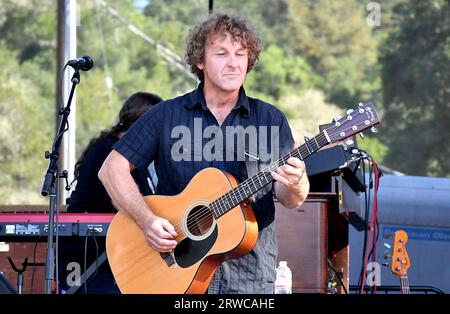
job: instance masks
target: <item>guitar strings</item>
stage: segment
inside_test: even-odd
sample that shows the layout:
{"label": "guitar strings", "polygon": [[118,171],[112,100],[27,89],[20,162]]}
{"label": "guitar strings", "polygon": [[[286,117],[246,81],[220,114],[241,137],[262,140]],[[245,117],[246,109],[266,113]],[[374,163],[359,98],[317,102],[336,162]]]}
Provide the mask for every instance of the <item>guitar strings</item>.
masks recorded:
{"label": "guitar strings", "polygon": [[403,294],[410,294],[410,292],[408,278],[407,276],[400,276],[401,286],[402,295]]}

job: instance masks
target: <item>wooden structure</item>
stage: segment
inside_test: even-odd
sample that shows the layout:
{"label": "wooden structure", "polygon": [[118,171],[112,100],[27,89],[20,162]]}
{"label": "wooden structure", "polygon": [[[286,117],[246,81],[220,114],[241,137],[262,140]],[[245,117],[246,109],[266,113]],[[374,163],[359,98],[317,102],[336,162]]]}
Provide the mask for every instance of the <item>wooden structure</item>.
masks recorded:
{"label": "wooden structure", "polygon": [[[286,260],[292,272],[293,280],[293,293],[327,293],[329,277],[332,271],[329,266],[329,261],[342,278],[347,290],[349,289],[349,258],[348,235],[348,221],[345,215],[339,214],[339,203],[338,194],[330,192],[316,193],[312,192],[301,206],[295,209],[286,209],[280,203],[276,201],[276,219],[277,237],[279,248],[278,261]],[[338,293],[343,293],[343,287],[337,286]]]}

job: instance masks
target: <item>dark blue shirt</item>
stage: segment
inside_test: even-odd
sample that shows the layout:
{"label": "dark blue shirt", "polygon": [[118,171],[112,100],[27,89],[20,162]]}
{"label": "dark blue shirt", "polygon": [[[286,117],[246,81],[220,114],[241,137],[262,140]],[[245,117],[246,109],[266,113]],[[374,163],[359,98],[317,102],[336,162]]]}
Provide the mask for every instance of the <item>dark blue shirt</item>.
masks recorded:
{"label": "dark blue shirt", "polygon": [[[247,97],[243,88],[240,89],[238,101],[233,109],[220,126],[212,113],[208,109],[203,93],[203,84],[195,90],[182,96],[161,102],[146,113],[130,128],[126,134],[113,148],[139,168],[145,168],[154,160],[158,180],[156,195],[174,195],[180,193],[187,185],[195,174],[206,167],[214,167],[230,173],[240,182],[247,178],[247,168],[241,151],[258,159],[256,171],[260,171],[271,163],[292,150],[294,142],[286,117],[279,109],[258,99]],[[209,293],[272,293],[274,288],[277,245],[274,222],[275,210],[271,183],[259,192],[258,199],[252,205],[259,228],[258,240],[252,251],[245,256],[223,262],[216,272],[209,289]],[[251,129],[255,130],[257,136],[245,136],[246,145],[239,144],[238,136],[228,130],[234,130],[240,126],[250,132],[243,134],[252,134]]]}
{"label": "dark blue shirt", "polygon": [[[158,177],[157,194],[162,195],[174,195],[179,193],[184,189],[195,174],[206,167],[214,167],[230,173],[241,182],[248,177],[245,162],[240,158],[237,137],[227,138],[227,132],[237,126],[253,126],[258,133],[257,139],[249,139],[258,142],[248,147],[257,147],[259,159],[259,168],[262,169],[281,154],[285,154],[291,150],[294,143],[289,125],[284,114],[274,106],[257,99],[247,97],[243,87],[241,88],[237,104],[220,126],[223,136],[222,149],[215,147],[211,150],[206,146],[212,139],[202,135],[207,127],[214,126],[219,127],[215,118],[208,108],[203,93],[203,86],[201,83],[198,88],[190,93],[173,99],[164,101],[153,107],[136,122],[113,148],[127,158],[131,163],[140,168],[146,168],[154,159],[156,172]],[[272,195],[269,190],[262,198],[252,205],[260,229],[271,223],[274,218],[274,207]],[[227,161],[227,148],[229,154],[230,148],[234,148],[233,162]],[[278,138],[279,147],[272,147],[271,138]],[[223,156],[212,160],[207,156],[210,151],[217,156]],[[252,149],[248,149],[251,155],[256,155]]]}

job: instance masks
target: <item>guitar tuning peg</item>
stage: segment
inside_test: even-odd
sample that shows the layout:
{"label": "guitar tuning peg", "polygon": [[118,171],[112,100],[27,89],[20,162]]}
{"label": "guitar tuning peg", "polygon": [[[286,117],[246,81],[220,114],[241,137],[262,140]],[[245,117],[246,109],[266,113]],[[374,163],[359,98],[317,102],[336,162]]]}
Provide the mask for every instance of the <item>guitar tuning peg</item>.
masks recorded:
{"label": "guitar tuning peg", "polygon": [[364,105],[365,104],[361,102],[357,105],[360,107],[363,107]]}
{"label": "guitar tuning peg", "polygon": [[389,249],[393,248],[392,247],[390,244],[386,243],[384,243],[384,246]]}
{"label": "guitar tuning peg", "polygon": [[352,113],[354,110],[353,109],[349,109],[346,111],[346,115],[347,113],[348,115]]}
{"label": "guitar tuning peg", "polygon": [[371,131],[374,133],[378,133],[378,130],[373,126],[372,125]]}
{"label": "guitar tuning peg", "polygon": [[360,133],[359,134],[362,140],[363,138],[364,140],[364,134],[362,132]]}
{"label": "guitar tuning peg", "polygon": [[391,267],[390,266],[388,262],[383,262],[382,265],[387,267]]}
{"label": "guitar tuning peg", "polygon": [[354,141],[350,139],[347,139],[345,142],[346,145],[348,146],[352,146],[354,143]]}
{"label": "guitar tuning peg", "polygon": [[390,259],[392,256],[391,251],[389,250],[385,250],[384,253],[384,259]]}
{"label": "guitar tuning peg", "polygon": [[335,117],[332,119],[332,122],[336,122],[342,118],[343,117],[339,115]]}

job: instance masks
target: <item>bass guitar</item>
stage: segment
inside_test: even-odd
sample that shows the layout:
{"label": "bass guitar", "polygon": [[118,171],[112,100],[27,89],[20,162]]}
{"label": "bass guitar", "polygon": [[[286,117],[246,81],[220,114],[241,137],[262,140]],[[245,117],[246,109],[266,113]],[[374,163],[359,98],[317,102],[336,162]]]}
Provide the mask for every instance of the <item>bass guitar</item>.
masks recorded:
{"label": "bass guitar", "polygon": [[399,277],[401,286],[401,294],[410,294],[409,284],[408,279],[407,271],[410,266],[410,262],[408,254],[406,248],[406,244],[408,240],[408,234],[403,230],[398,230],[395,232],[394,239],[392,257],[391,269],[392,273],[393,273]]}

